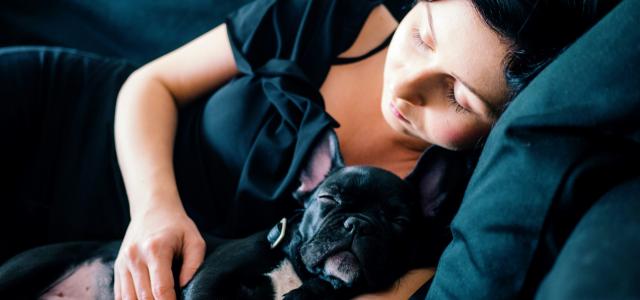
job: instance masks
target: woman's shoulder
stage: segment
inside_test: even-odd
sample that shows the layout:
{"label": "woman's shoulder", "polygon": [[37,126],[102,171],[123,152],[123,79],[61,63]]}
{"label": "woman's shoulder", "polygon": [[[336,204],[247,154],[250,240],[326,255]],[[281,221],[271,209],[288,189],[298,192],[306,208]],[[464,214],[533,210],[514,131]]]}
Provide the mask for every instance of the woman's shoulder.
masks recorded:
{"label": "woman's shoulder", "polygon": [[295,62],[309,78],[311,82],[321,83],[329,66],[340,53],[353,54],[365,53],[381,44],[395,28],[395,19],[384,5],[382,0],[257,0],[248,4],[229,16],[226,21],[229,38],[239,71],[244,74],[253,74],[255,70],[261,69],[273,60]]}
{"label": "woman's shoulder", "polygon": [[392,34],[399,23],[385,5],[381,4],[373,9],[368,16],[353,44],[345,51],[341,53],[338,57],[358,57],[365,54],[379,45]]}

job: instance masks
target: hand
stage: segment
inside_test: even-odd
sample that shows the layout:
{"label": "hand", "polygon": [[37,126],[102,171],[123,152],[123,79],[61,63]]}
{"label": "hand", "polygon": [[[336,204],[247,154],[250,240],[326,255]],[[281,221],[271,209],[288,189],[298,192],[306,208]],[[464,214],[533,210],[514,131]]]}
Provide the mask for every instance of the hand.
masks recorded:
{"label": "hand", "polygon": [[142,215],[132,217],[116,260],[114,264],[114,291],[115,299],[176,299],[172,267],[173,257],[182,256],[183,260],[179,276],[179,283],[181,287],[189,281],[203,261],[205,250],[205,243],[195,224],[182,209],[177,211],[171,209],[163,208],[149,211]]}

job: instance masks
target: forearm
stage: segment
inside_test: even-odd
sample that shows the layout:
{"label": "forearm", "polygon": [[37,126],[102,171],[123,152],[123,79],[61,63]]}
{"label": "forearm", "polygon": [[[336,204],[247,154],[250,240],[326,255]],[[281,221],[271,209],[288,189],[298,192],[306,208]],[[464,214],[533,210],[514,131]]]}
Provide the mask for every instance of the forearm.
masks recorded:
{"label": "forearm", "polygon": [[354,300],[365,300],[388,299],[396,299],[401,300],[408,299],[424,284],[434,275],[434,271],[433,267],[428,269],[418,269],[412,270],[399,279],[392,287],[382,292],[374,293],[359,296]]}
{"label": "forearm", "polygon": [[179,197],[173,167],[173,146],[177,124],[177,106],[170,92],[158,81],[153,79],[142,71],[136,71],[124,84],[119,94],[116,106],[115,119],[115,137],[117,158],[122,174],[130,204],[130,212],[132,217],[137,215],[144,214],[158,207],[183,210]]}

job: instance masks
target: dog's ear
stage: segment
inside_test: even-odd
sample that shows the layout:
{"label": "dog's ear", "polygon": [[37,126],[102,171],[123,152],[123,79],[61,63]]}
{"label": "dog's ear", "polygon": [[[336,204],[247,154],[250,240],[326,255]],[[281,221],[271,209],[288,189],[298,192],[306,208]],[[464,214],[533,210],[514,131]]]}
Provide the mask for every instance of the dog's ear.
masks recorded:
{"label": "dog's ear", "polygon": [[451,239],[451,232],[449,226],[461,203],[465,189],[470,177],[478,155],[477,151],[463,152],[450,151],[433,145],[422,155],[413,171],[405,179],[416,188],[422,217],[419,221],[418,234],[419,238],[412,243],[414,251],[412,260],[416,265],[411,267],[418,267],[435,266],[442,252]]}
{"label": "dog's ear", "polygon": [[344,163],[340,151],[337,137],[334,131],[331,129],[324,133],[321,137],[315,144],[315,146],[311,151],[306,165],[301,171],[299,179],[300,185],[294,193],[294,197],[303,204],[305,196],[312,192],[324,179],[331,171],[343,167]]}
{"label": "dog's ear", "polygon": [[450,219],[457,210],[477,158],[477,151],[468,152],[452,151],[436,146],[431,146],[420,158],[414,169],[405,179],[416,187],[418,191],[420,204],[423,216],[430,218],[434,217]]}

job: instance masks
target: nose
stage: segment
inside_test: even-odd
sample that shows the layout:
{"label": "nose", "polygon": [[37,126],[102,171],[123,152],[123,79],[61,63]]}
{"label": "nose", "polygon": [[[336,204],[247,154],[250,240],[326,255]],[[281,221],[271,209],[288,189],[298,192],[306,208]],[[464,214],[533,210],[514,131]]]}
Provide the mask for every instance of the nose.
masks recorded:
{"label": "nose", "polygon": [[409,102],[414,105],[422,106],[426,104],[428,99],[436,94],[435,93],[438,87],[438,81],[442,81],[442,77],[435,65],[419,65],[415,63],[411,63],[402,67],[401,69],[397,70],[395,80],[391,85],[392,96]]}
{"label": "nose", "polygon": [[367,221],[360,218],[354,216],[350,216],[344,221],[343,225],[347,232],[352,234],[356,233],[363,234],[370,234],[371,232],[371,224]]}

